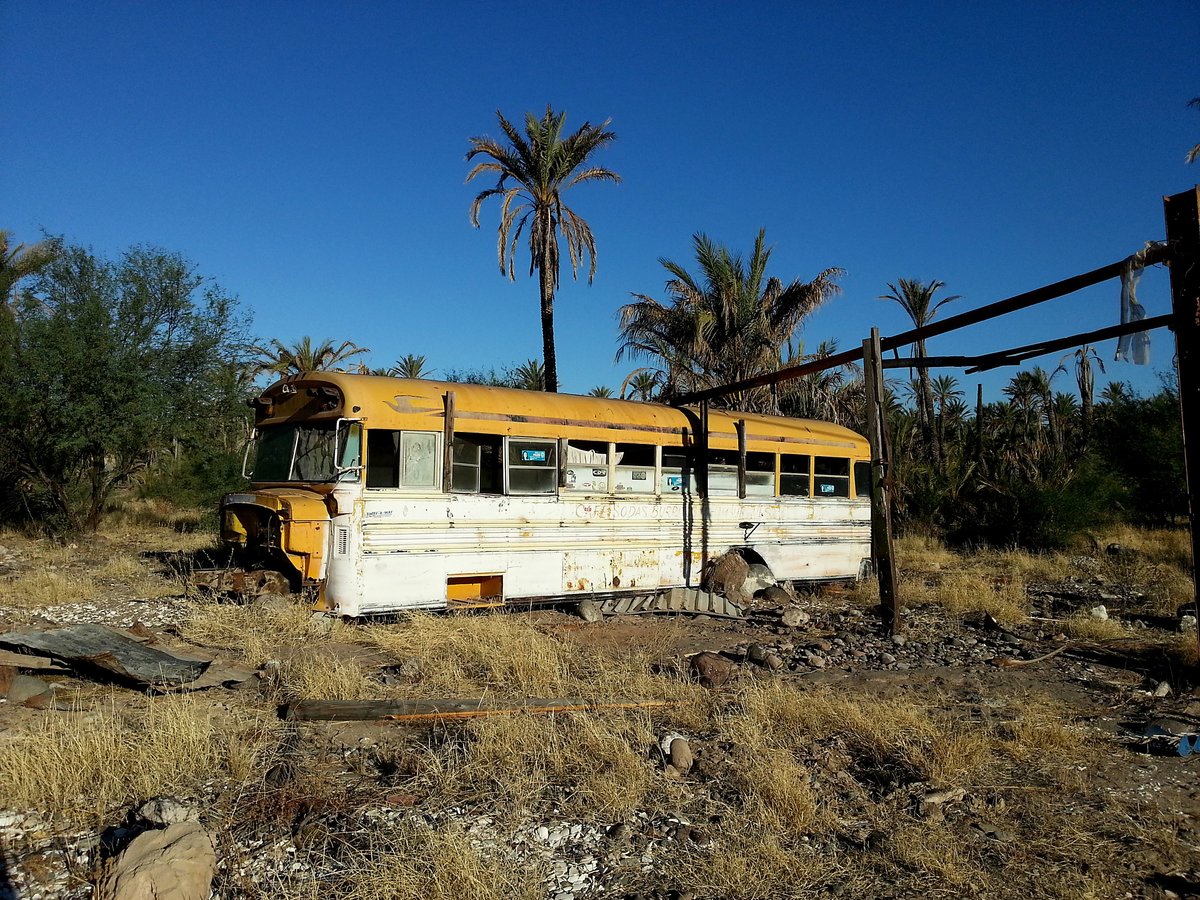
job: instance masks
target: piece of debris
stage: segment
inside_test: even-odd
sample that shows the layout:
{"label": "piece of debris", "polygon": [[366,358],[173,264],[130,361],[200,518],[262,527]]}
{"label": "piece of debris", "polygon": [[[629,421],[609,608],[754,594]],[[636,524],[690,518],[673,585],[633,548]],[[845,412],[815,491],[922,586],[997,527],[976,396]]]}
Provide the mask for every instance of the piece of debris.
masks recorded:
{"label": "piece of debris", "polygon": [[694,764],[694,756],[687,738],[677,733],[669,733],[662,738],[659,743],[659,748],[665,760],[681,775],[686,775],[692,768]]}
{"label": "piece of debris", "polygon": [[1170,696],[1172,692],[1172,689],[1170,683],[1166,681],[1161,681],[1153,688],[1152,695],[1156,698],[1164,698]]}
{"label": "piece of debris", "polygon": [[689,665],[693,675],[698,678],[702,685],[709,688],[719,688],[728,682],[736,672],[736,666],[733,662],[718,654],[708,651],[704,651],[691,657]]}
{"label": "piece of debris", "polygon": [[1009,657],[998,657],[995,661],[996,665],[1008,668],[1029,666],[1052,658],[1064,652],[1070,645],[1064,644],[1059,647],[1045,654],[1034,658],[1023,660],[1014,659]]}
{"label": "piece of debris", "polygon": [[[765,605],[774,606],[785,606],[794,602],[793,596],[785,589],[777,585],[766,588],[763,592],[760,598]],[[800,612],[804,617],[803,622],[807,622],[809,618],[806,613]]]}
{"label": "piece of debris", "polygon": [[157,648],[149,647],[114,629],[94,624],[79,624],[66,627],[46,630],[12,631],[0,634],[0,646],[21,651],[36,651],[78,667],[97,669],[111,676],[143,686],[176,686],[193,682],[202,675],[209,666],[209,662],[184,659]]}
{"label": "piece of debris", "polygon": [[678,613],[736,619],[744,618],[744,610],[742,605],[720,594],[696,588],[672,588],[668,590],[642,595],[620,595],[607,598],[601,604],[602,611],[607,614]]}
{"label": "piece of debris", "polygon": [[1091,617],[1098,620],[1104,621],[1109,618],[1107,608],[1102,604],[1091,609],[1090,612]]}
{"label": "piece of debris", "polygon": [[765,665],[769,652],[764,646],[758,643],[752,643],[747,648],[745,652],[745,659],[750,662],[757,665]]}
{"label": "piece of debris", "polygon": [[131,900],[135,898],[160,898],[174,900],[208,900],[217,860],[212,839],[196,822],[171,824],[166,829],[147,831],[135,838],[115,860],[112,867],[96,886],[95,897],[99,900]]}
{"label": "piece of debris", "polygon": [[0,667],[9,667],[33,671],[43,671],[55,673],[65,673],[69,671],[50,659],[44,656],[0,650]]}
{"label": "piece of debris", "polygon": [[936,818],[941,815],[944,805],[961,800],[966,796],[966,790],[960,787],[941,791],[937,791],[924,795],[919,804],[919,810],[922,816],[929,818]]}
{"label": "piece of debris", "polygon": [[672,701],[658,700],[614,701],[591,701],[579,698],[535,698],[506,702],[482,698],[431,700],[305,700],[293,702],[284,707],[283,714],[286,719],[335,721],[385,719],[400,721],[425,721],[470,718],[519,713],[547,713],[601,709],[627,709],[659,707],[672,705]]}

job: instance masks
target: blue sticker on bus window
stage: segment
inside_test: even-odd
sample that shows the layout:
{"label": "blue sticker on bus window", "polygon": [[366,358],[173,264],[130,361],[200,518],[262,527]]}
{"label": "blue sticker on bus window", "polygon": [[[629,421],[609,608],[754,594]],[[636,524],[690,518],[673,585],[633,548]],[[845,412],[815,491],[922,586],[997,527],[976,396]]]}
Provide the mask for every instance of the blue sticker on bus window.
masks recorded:
{"label": "blue sticker on bus window", "polygon": [[827,483],[824,483],[819,485],[820,492],[823,494],[831,494],[835,493],[835,485]]}
{"label": "blue sticker on bus window", "polygon": [[682,476],[667,476],[667,484],[669,487],[676,488],[682,486]]}
{"label": "blue sticker on bus window", "polygon": [[521,449],[521,458],[523,462],[545,462],[547,459],[547,451],[544,449]]}

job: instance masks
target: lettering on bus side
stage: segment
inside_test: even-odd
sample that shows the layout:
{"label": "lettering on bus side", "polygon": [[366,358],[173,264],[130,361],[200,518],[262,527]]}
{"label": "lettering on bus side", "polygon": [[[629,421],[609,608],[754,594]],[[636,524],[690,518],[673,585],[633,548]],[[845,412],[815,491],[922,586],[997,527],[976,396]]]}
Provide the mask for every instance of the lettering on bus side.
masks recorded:
{"label": "lettering on bus side", "polygon": [[662,515],[662,504],[622,504],[577,504],[576,509],[576,517],[586,519],[626,519],[657,518]]}

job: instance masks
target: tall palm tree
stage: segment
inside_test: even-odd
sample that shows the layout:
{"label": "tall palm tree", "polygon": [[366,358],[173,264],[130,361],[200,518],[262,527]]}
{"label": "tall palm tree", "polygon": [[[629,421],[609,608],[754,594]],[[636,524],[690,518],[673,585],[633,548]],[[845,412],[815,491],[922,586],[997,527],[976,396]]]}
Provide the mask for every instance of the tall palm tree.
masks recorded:
{"label": "tall palm tree", "polygon": [[[765,230],[759,231],[749,260],[699,232],[692,238],[699,274],[693,277],[683,266],[668,259],[659,260],[670,276],[666,284],[667,304],[640,293],[618,311],[622,342],[617,354],[618,361],[626,354],[646,356],[659,361],[666,374],[665,393],[675,393],[730,383],[779,368],[785,348],[807,316],[840,290],[835,282],[844,272],[837,268],[826,269],[810,282],[795,280],[788,285],[766,274],[772,251],[765,243]],[[724,398],[731,408],[774,411],[775,401],[769,391],[759,390]]]}
{"label": "tall palm tree", "polygon": [[257,372],[275,374],[280,376],[318,371],[342,371],[357,370],[365,367],[354,365],[348,368],[341,365],[351,359],[371,351],[347,340],[335,347],[333,341],[327,339],[316,345],[310,336],[304,336],[291,345],[287,345],[277,339],[272,339],[267,346],[256,346],[250,349],[257,357]]}
{"label": "tall palm tree", "polygon": [[57,241],[45,241],[27,247],[24,243],[11,246],[11,232],[0,228],[0,306],[7,304],[11,298],[18,282],[43,270],[57,257],[60,251]]}
{"label": "tall palm tree", "polygon": [[1076,380],[1080,395],[1081,409],[1081,450],[1086,450],[1090,443],[1090,437],[1094,413],[1094,400],[1095,378],[1092,368],[1093,361],[1099,366],[1101,373],[1105,372],[1103,361],[1092,345],[1084,344],[1071,354],[1065,355],[1055,371],[1066,371],[1064,363],[1068,357],[1074,356]]}
{"label": "tall palm tree", "polygon": [[387,374],[395,377],[417,379],[423,378],[430,374],[425,368],[426,356],[409,353],[398,359],[394,365],[388,369]]}
{"label": "tall palm tree", "polygon": [[565,239],[574,278],[585,255],[589,261],[588,283],[593,281],[596,269],[596,248],[590,225],[563,202],[563,192],[588,181],[620,182],[620,177],[609,169],[591,164],[590,156],[617,137],[608,129],[611,119],[596,127],[586,122],[572,134],[563,137],[565,113],[555,114],[549,104],[542,119],[526,112],[524,136],[498,111],[497,117],[508,142],[504,144],[486,135],[469,138],[471,146],[466,158],[485,157],[468,172],[467,182],[484,173],[497,173],[497,186],[480,192],[471,203],[470,222],[478,228],[481,203],[493,196],[503,197],[497,247],[500,272],[515,281],[514,256],[522,231],[529,228],[530,276],[537,269],[539,276],[546,391],[557,392],[558,384],[553,328],[553,302],[559,285],[560,269],[559,234]]}
{"label": "tall palm tree", "polygon": [[945,427],[946,411],[951,401],[963,399],[963,392],[958,386],[957,380],[952,375],[941,375],[932,379],[930,385],[933,401],[932,406],[934,413],[936,442],[940,448],[945,446]]}
{"label": "tall palm tree", "polygon": [[[898,279],[898,287],[888,282],[889,294],[882,295],[879,299],[895,301],[904,309],[916,328],[923,328],[933,320],[938,310],[944,305],[961,298],[957,295],[943,297],[935,301],[934,294],[946,286],[943,282],[936,280],[925,283],[912,279]],[[928,446],[932,448],[935,459],[941,458],[941,450],[933,425],[933,396],[928,368],[918,368],[918,380],[920,385],[919,414],[922,432]],[[921,338],[915,342],[917,359],[925,359],[927,355],[925,339]]]}

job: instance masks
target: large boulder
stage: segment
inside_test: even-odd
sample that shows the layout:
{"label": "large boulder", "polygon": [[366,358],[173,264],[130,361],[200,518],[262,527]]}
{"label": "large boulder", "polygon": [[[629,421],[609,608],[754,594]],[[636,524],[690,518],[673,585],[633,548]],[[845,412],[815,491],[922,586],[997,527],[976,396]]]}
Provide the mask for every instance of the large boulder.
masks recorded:
{"label": "large boulder", "polygon": [[115,860],[111,868],[96,886],[95,900],[206,900],[210,897],[216,859],[213,841],[200,825],[194,822],[181,822],[160,830],[147,831],[135,838]]}
{"label": "large boulder", "polygon": [[744,603],[749,601],[750,595],[744,590],[749,572],[749,565],[741,555],[735,552],[729,552],[712,561],[702,581],[701,588],[707,591],[720,594],[731,600]]}

